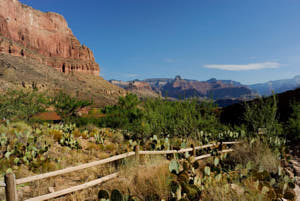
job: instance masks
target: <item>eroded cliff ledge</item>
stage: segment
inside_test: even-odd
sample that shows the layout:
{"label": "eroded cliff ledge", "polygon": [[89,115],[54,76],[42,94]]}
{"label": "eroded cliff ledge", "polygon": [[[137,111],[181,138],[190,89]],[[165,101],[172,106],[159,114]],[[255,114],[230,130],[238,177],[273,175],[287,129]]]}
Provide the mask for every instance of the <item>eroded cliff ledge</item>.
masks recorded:
{"label": "eroded cliff ledge", "polygon": [[34,9],[21,3],[17,0],[0,0],[0,53],[8,54],[36,60],[42,63],[53,67],[59,71],[67,73],[74,71],[97,75],[98,77],[100,71],[99,66],[95,61],[92,51],[88,48],[79,42],[72,32],[63,16],[50,12],[45,13]]}

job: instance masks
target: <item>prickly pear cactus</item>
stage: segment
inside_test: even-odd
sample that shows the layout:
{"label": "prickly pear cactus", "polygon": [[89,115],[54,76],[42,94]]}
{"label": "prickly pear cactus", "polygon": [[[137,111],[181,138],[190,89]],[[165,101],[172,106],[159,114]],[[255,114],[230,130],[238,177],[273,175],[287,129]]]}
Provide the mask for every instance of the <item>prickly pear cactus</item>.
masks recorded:
{"label": "prickly pear cactus", "polygon": [[171,173],[179,174],[180,170],[180,165],[178,161],[174,159],[172,160],[171,161],[169,165],[169,169]]}
{"label": "prickly pear cactus", "polygon": [[147,195],[145,199],[145,201],[161,201],[161,199],[159,195],[157,194],[153,194],[151,195]]}
{"label": "prickly pear cactus", "polygon": [[113,191],[112,189],[111,196],[111,201],[124,201],[124,196],[123,195],[119,190],[115,189]]}
{"label": "prickly pear cactus", "polygon": [[98,198],[99,200],[104,199],[106,200],[109,199],[109,195],[108,191],[104,190],[100,190],[98,193]]}

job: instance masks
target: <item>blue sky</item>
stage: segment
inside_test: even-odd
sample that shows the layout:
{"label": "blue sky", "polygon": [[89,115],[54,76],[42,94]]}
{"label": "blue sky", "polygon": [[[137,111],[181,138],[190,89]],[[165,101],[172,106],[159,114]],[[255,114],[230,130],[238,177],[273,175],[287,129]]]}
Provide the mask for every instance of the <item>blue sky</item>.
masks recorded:
{"label": "blue sky", "polygon": [[293,77],[300,74],[300,0],[84,0],[20,0],[24,3],[42,11],[51,11],[60,13],[66,18],[70,27],[77,38],[84,44],[93,50],[96,60],[100,65],[101,76],[107,79],[117,79],[126,80],[159,77],[174,77],[179,74],[184,78],[206,80],[214,77],[218,79],[232,79],[246,84]]}

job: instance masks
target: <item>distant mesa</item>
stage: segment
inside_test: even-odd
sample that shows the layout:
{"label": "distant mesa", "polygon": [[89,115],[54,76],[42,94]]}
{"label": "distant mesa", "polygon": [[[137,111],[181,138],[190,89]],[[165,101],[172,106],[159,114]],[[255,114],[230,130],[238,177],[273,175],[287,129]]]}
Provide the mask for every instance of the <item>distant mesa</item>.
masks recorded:
{"label": "distant mesa", "polygon": [[[246,86],[234,81],[230,80],[217,80],[215,77],[207,81],[201,81],[185,79],[178,75],[173,79],[165,78],[155,78],[147,79],[140,81],[130,81],[128,82],[111,80],[110,82],[129,91],[133,93],[141,93],[142,91],[146,91],[154,93],[158,96],[162,96],[173,99],[180,99],[197,97],[206,99],[207,98],[216,100],[223,99],[233,99],[236,103],[236,99],[241,100],[247,100],[253,98],[257,96],[251,89]],[[231,102],[233,101],[226,101],[226,104]]]}
{"label": "distant mesa", "polygon": [[128,91],[137,95],[140,97],[144,98],[145,97],[159,97],[159,93],[153,90],[151,86],[148,82],[136,80],[131,81],[127,81],[109,80],[110,83],[127,90]]}
{"label": "distant mesa", "polygon": [[264,83],[249,85],[245,85],[239,82],[232,80],[219,80],[215,78],[212,78],[206,81],[201,81],[181,78],[178,74],[175,78],[150,78],[145,80],[124,82],[125,81],[115,81],[111,80],[110,82],[131,92],[141,94],[146,91],[144,94],[156,93],[157,96],[162,96],[174,100],[196,97],[202,99],[214,99],[219,106],[225,106],[249,100],[262,96],[268,96],[273,93],[280,93],[295,89],[300,87],[300,75],[290,79],[275,80]]}
{"label": "distant mesa", "polygon": [[17,0],[0,0],[0,53],[7,54],[32,59],[52,67],[64,73],[77,72],[91,74],[99,76],[100,72],[99,66],[95,61],[92,51],[88,48],[80,43],[73,34],[63,16],[52,12],[42,12],[34,9],[21,3]]}

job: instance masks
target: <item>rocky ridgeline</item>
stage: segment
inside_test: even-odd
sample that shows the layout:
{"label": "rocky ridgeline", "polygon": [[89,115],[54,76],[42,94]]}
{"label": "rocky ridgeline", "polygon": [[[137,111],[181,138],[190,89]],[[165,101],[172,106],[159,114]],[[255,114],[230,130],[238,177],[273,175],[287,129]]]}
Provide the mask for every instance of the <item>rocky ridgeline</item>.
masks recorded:
{"label": "rocky ridgeline", "polygon": [[59,71],[67,73],[74,71],[97,75],[99,75],[99,66],[95,61],[92,51],[84,45],[81,45],[70,29],[64,17],[58,14],[50,12],[45,13],[34,9],[21,3],[17,0],[0,0],[0,53],[8,54],[33,59],[41,63],[53,67]]}
{"label": "rocky ridgeline", "polygon": [[183,79],[179,76],[176,76],[175,79],[161,78],[155,78],[143,80],[124,81],[110,80],[111,83],[115,85],[125,89],[131,92],[139,95],[148,93],[156,94],[156,96],[165,96],[171,99],[180,99],[196,97],[203,98],[212,98],[215,100],[227,99],[230,100],[238,100],[238,101],[251,99],[256,97],[258,95],[256,93],[246,86],[234,81],[228,80],[221,80],[211,79],[206,81],[202,81]]}
{"label": "rocky ridgeline", "polygon": [[153,90],[151,86],[148,82],[136,81],[124,81],[110,80],[110,83],[117,86],[127,90],[128,91],[137,95],[140,97],[159,97],[160,94],[156,91]]}

